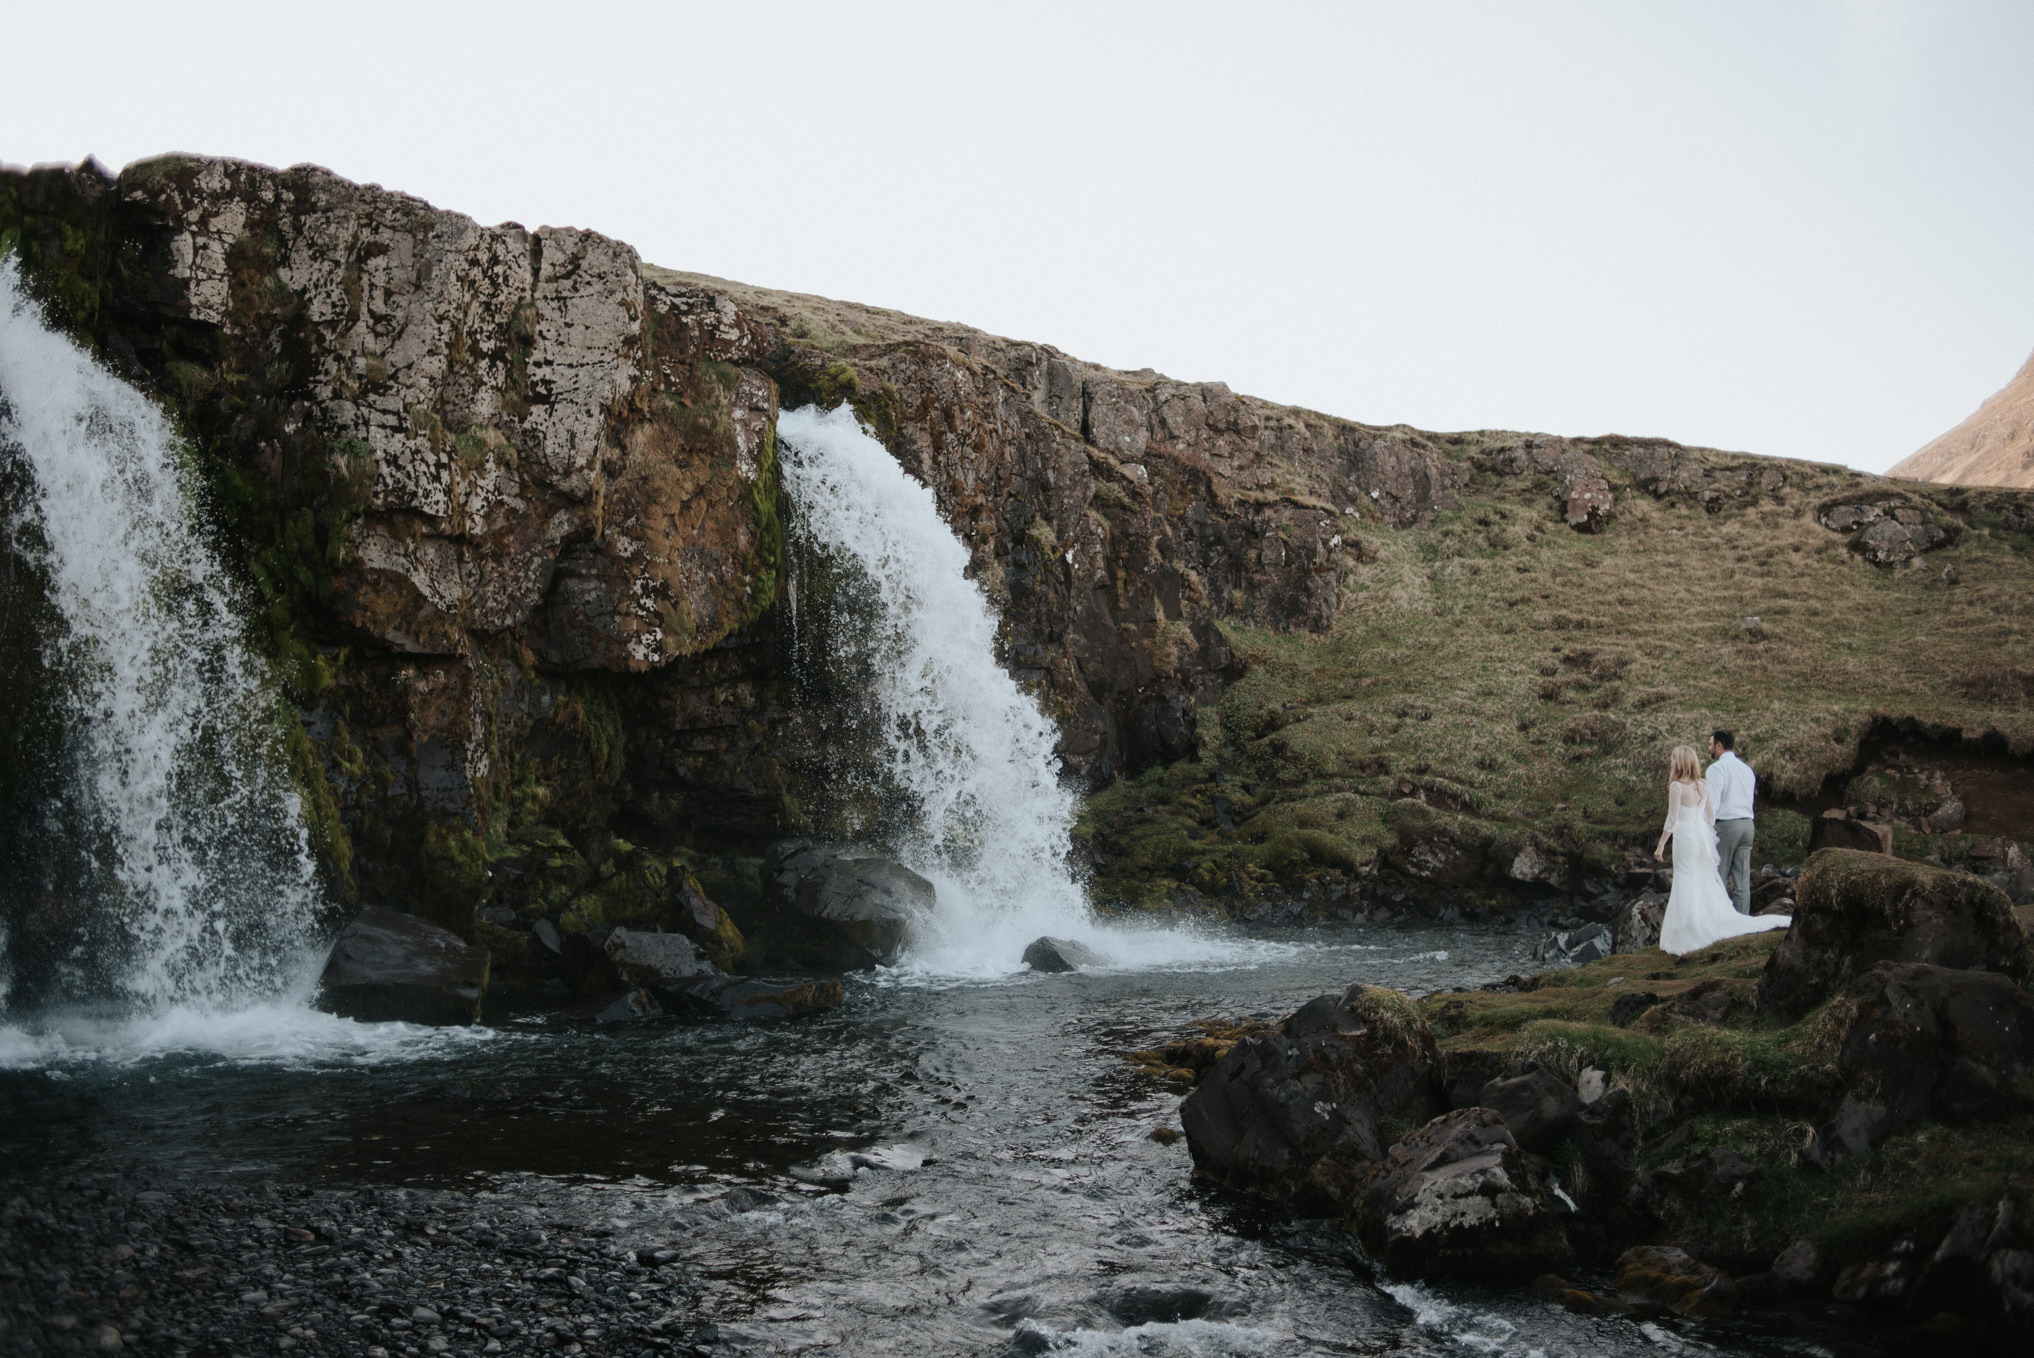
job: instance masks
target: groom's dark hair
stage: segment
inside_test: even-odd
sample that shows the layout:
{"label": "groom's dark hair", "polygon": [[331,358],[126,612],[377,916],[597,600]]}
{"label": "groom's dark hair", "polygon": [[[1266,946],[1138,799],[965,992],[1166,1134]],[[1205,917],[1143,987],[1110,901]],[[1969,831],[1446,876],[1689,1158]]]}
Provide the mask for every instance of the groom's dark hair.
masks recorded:
{"label": "groom's dark hair", "polygon": [[1712,733],[1714,741],[1728,751],[1734,750],[1734,736],[1731,731],[1724,729],[1717,729]]}

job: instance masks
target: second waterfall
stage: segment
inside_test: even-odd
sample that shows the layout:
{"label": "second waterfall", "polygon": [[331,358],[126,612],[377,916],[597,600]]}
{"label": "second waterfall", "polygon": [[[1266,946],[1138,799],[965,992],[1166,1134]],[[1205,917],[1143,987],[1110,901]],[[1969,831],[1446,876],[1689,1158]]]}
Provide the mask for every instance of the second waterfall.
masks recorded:
{"label": "second waterfall", "polygon": [[941,904],[910,950],[911,964],[936,973],[1002,973],[1014,970],[1025,944],[1041,934],[1087,930],[1086,899],[1067,862],[1076,797],[1060,780],[1053,723],[995,660],[996,619],[979,586],[965,575],[969,554],[939,515],[932,492],[908,475],[845,405],[829,413],[806,407],[782,413],[778,426],[785,480],[794,505],[798,545],[829,558],[845,600],[825,638],[828,663],[857,673],[870,701],[868,738],[887,811],[881,818],[892,852],[935,884]]}

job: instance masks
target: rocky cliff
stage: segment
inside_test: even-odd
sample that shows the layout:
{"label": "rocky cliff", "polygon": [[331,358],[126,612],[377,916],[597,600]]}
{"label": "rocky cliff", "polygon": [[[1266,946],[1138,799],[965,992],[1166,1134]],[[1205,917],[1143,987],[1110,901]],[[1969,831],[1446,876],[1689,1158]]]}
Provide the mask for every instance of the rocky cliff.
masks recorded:
{"label": "rocky cliff", "polygon": [[[758,854],[782,834],[829,829],[813,782],[837,739],[790,671],[780,625],[788,561],[772,437],[779,407],[848,402],[936,497],[1003,620],[1000,657],[1048,703],[1069,773],[1139,804],[1130,815],[1104,798],[1087,841],[1100,866],[1192,896],[1297,891],[1315,878],[1502,881],[1531,846],[1553,882],[1621,824],[1465,832],[1459,821],[1507,814],[1476,783],[1511,770],[1491,751],[1439,764],[1373,731],[1345,769],[1278,733],[1326,700],[1313,679],[1287,675],[1274,712],[1210,707],[1250,669],[1278,675],[1278,637],[1344,647],[1383,591],[1426,593],[1484,570],[1562,580],[1548,543],[1589,543],[1615,557],[1621,525],[1806,515],[1834,552],[1869,572],[1916,561],[2024,505],[1920,500],[1826,468],[1685,449],[1659,440],[1482,433],[1446,436],[1353,423],[1143,371],[1129,374],[953,325],[649,267],[627,246],[586,230],[492,226],[320,170],[168,156],[110,175],[95,165],[0,173],[0,246],[18,254],[53,317],[177,413],[206,477],[219,532],[258,596],[271,652],[301,719],[297,772],[337,897],[400,902],[491,943],[506,966],[565,967],[540,941],[625,924],[691,928],[699,886],[737,909],[759,891]],[[1217,784],[1227,768],[1237,810],[1315,799],[1324,778],[1364,806],[1414,800],[1444,823],[1423,830],[1368,812],[1314,826],[1229,815]],[[1615,692],[1562,751],[1651,736],[1617,718]],[[1510,723],[1509,689],[1491,689],[1475,716]],[[1162,850],[1124,851],[1137,825],[1174,835]],[[1486,622],[1517,604],[1481,601],[1463,613]],[[1616,657],[1547,661],[1559,677]],[[1460,633],[1465,660],[1483,646],[1477,622]]]}

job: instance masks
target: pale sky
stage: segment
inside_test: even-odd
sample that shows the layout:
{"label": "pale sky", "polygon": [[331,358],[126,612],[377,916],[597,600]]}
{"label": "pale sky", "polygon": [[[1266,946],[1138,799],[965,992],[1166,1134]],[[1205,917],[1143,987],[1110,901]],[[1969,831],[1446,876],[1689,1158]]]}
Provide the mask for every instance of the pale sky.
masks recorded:
{"label": "pale sky", "polygon": [[97,156],[113,167],[169,149],[327,167],[479,218],[598,228],[667,266],[904,310],[1057,346],[1089,361],[1165,372],[1373,423],[1642,435],[1881,470],[1964,418],[2034,350],[2034,4],[2026,0],[1748,0],[1354,4],[521,4],[69,3],[10,6],[0,110],[0,160],[18,164]]}

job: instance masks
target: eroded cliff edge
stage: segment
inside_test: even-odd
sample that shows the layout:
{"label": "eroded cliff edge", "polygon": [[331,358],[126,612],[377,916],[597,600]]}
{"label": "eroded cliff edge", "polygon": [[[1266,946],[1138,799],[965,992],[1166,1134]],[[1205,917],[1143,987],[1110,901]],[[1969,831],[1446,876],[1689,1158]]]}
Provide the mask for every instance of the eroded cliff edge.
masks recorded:
{"label": "eroded cliff edge", "polygon": [[[1483,882],[1563,890],[1638,809],[1578,825],[1551,788],[1546,816],[1493,815],[1468,786],[1483,775],[1376,747],[1319,758],[1294,744],[1295,717],[1236,712],[1222,731],[1240,790],[1119,780],[1198,753],[1208,704],[1243,672],[1234,637],[1334,635],[1351,596],[1417,532],[1472,512],[1487,535],[1590,537],[1613,525],[1634,495],[1699,518],[1814,511],[1833,548],[1900,566],[1958,535],[1972,516],[2026,514],[2019,501],[1925,500],[1833,469],[1687,449],[1659,440],[1422,432],[1360,425],[1146,372],[1123,373],[965,328],[646,267],[629,247],[589,231],[495,227],[317,169],[168,156],[109,175],[94,165],[0,174],[0,231],[59,321],[176,410],[201,462],[223,536],[244,563],[302,725],[295,747],[314,834],[339,898],[398,901],[536,964],[540,919],[566,938],[614,924],[677,923],[696,876],[725,902],[754,895],[760,847],[825,815],[809,791],[834,735],[802,709],[779,635],[787,558],[772,431],[779,405],[850,402],[906,467],[931,487],[1003,619],[1003,659],[1047,699],[1069,771],[1098,787],[1116,778],[1165,847],[1134,844],[1114,806],[1087,838],[1097,861],[1182,890],[1247,897],[1379,873],[1456,889]],[[1345,843],[1298,817],[1325,780],[1371,808]],[[1575,718],[1584,753],[1639,731],[1613,714]],[[1841,751],[1803,761],[1804,789],[1857,753],[1862,730]],[[1237,826],[1228,810],[1281,801],[1294,815]],[[1616,664],[1594,654],[1550,661],[1555,676]],[[1295,692],[1275,706],[1317,716],[1321,696]]]}

